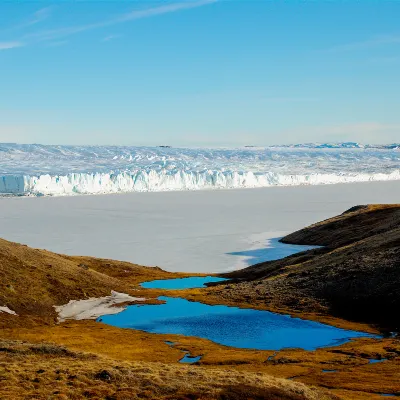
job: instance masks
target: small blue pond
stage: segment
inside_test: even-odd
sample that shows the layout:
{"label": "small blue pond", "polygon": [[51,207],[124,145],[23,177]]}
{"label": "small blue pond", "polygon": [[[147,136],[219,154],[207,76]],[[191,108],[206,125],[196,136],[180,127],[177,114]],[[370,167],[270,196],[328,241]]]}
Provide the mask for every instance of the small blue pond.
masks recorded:
{"label": "small blue pond", "polygon": [[218,282],[226,280],[225,278],[214,277],[210,276],[204,277],[192,277],[176,279],[156,280],[142,283],[141,286],[148,289],[158,289],[177,290],[181,289],[202,288],[206,287],[205,283]]}
{"label": "small blue pond", "polygon": [[385,361],[388,360],[384,358],[382,359],[371,359],[369,360],[369,364],[371,364],[380,363]]}
{"label": "small blue pond", "polygon": [[205,338],[220,344],[239,348],[279,350],[283,348],[300,348],[308,350],[313,350],[319,347],[340,345],[350,339],[363,336],[372,337],[372,335],[360,332],[345,330],[315,322],[295,318],[266,311],[239,308],[220,305],[212,306],[179,298],[159,297],[167,303],[161,305],[129,306],[122,313],[102,316],[102,322],[116,327],[135,329],[153,333],[166,334],[178,334]]}
{"label": "small blue pond", "polygon": [[185,354],[185,356],[181,359],[178,361],[181,363],[192,364],[197,362],[201,360],[201,356],[194,357],[189,354]]}
{"label": "small blue pond", "polygon": [[[189,351],[188,353],[186,350],[184,357],[183,357],[178,361],[181,363],[189,364],[193,364],[201,360],[201,356],[192,356]],[[165,343],[169,346],[174,347],[176,343],[174,342],[169,341],[165,341]]]}

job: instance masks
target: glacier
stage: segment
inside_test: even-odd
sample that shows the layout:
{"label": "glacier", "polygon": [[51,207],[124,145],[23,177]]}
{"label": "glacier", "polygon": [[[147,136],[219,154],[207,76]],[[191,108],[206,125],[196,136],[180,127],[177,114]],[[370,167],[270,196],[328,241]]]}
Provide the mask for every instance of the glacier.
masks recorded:
{"label": "glacier", "polygon": [[400,147],[395,145],[379,146],[352,144],[314,144],[287,146],[228,148],[174,148],[164,147],[104,146],[73,146],[1,143],[0,148],[0,194],[23,196],[97,194],[132,192],[246,188],[278,186],[313,185],[376,181],[400,180]]}

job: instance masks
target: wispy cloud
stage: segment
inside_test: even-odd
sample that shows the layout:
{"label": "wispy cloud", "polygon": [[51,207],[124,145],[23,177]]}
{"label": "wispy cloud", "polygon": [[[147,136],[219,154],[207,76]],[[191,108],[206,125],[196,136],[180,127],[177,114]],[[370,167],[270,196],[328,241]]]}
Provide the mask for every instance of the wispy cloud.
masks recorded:
{"label": "wispy cloud", "polygon": [[376,122],[363,122],[365,123],[346,124],[328,127],[326,130],[329,133],[334,134],[338,134],[353,133],[358,134],[373,133],[385,131],[396,131],[400,129],[400,125],[396,124],[388,124]]}
{"label": "wispy cloud", "polygon": [[290,141],[295,142],[298,138],[300,136],[307,138],[306,141],[317,141],[321,140],[338,142],[345,141],[351,141],[375,143],[382,142],[388,142],[393,141],[400,131],[400,124],[393,124],[377,122],[360,122],[358,123],[348,123],[326,126],[311,126],[288,130],[281,132]]}
{"label": "wispy cloud", "polygon": [[62,40],[60,41],[56,41],[47,43],[46,46],[49,47],[58,47],[63,46],[69,43],[68,40]]}
{"label": "wispy cloud", "polygon": [[119,38],[123,36],[119,34],[115,35],[109,35],[103,38],[102,41],[104,42],[108,42]]}
{"label": "wispy cloud", "polygon": [[400,62],[400,56],[388,56],[386,57],[378,57],[372,58],[368,61],[374,64],[396,64]]}
{"label": "wispy cloud", "polygon": [[35,12],[30,16],[29,15],[28,19],[19,24],[1,30],[2,35],[3,34],[9,34],[14,32],[23,30],[35,25],[46,20],[46,19],[50,17],[53,7],[46,7],[41,9],[40,9]]}
{"label": "wispy cloud", "polygon": [[264,97],[263,100],[274,103],[293,103],[312,102],[316,102],[320,100],[318,98],[310,97]]}
{"label": "wispy cloud", "polygon": [[41,9],[40,9],[34,13],[30,21],[29,21],[23,25],[25,27],[35,25],[47,19],[51,14],[52,7],[46,7]]}
{"label": "wispy cloud", "polygon": [[189,1],[178,3],[174,3],[162,6],[140,10],[136,10],[126,13],[114,18],[84,25],[80,25],[38,32],[26,35],[25,38],[35,41],[39,41],[52,40],[69,36],[91,30],[112,26],[131,21],[150,17],[199,7],[216,2],[218,0],[199,0],[197,1]]}
{"label": "wispy cloud", "polygon": [[327,49],[328,52],[347,52],[351,51],[367,49],[393,44],[400,44],[400,34],[396,34],[392,35],[383,35],[379,36],[363,41],[356,42],[338,45]]}
{"label": "wispy cloud", "polygon": [[12,41],[8,42],[0,42],[0,51],[2,50],[6,50],[15,48],[24,46],[24,44],[23,42],[15,41]]}

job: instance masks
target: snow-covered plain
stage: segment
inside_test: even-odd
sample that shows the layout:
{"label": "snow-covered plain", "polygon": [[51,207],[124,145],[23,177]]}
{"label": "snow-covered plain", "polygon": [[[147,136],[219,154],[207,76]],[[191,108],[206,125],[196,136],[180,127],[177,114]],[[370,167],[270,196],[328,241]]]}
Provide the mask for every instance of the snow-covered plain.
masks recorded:
{"label": "snow-covered plain", "polygon": [[64,195],[164,191],[240,188],[257,188],[261,187],[330,184],[375,181],[387,181],[400,180],[400,151],[398,146],[374,147],[350,143],[346,143],[334,149],[331,144],[310,144],[299,147],[240,148],[234,149],[196,149],[153,147],[85,146],[59,146],[0,144],[0,194],[23,195]]}
{"label": "snow-covered plain", "polygon": [[378,203],[400,203],[400,181],[313,186],[281,187],[241,190],[194,191],[111,195],[60,197],[0,197],[0,237],[8,240],[25,243],[31,246],[68,254],[85,255],[125,260],[145,265],[158,266],[171,271],[210,272],[225,271],[246,266],[261,261],[282,256],[296,250],[296,246],[288,247],[278,243],[276,238],[312,223],[338,214],[357,204]]}

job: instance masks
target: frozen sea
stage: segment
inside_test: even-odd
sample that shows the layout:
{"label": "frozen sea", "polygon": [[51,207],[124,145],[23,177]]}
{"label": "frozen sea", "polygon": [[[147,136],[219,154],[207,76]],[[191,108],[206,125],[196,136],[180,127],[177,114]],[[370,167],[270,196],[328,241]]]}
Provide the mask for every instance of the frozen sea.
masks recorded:
{"label": "frozen sea", "polygon": [[246,266],[261,261],[282,256],[296,250],[296,246],[284,246],[277,243],[277,238],[311,223],[336,215],[357,204],[378,203],[400,203],[400,181],[327,185],[305,186],[283,186],[253,189],[153,192],[89,196],[35,197],[0,197],[0,237],[35,247],[73,255],[88,255],[129,261],[145,265],[158,266],[171,271],[210,272],[226,271]]}

